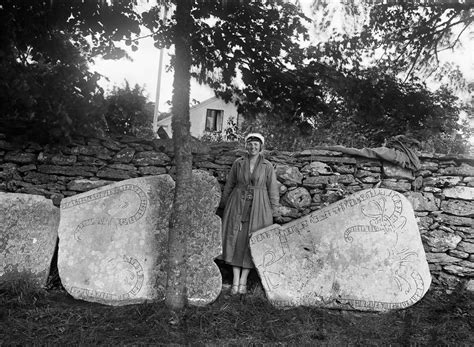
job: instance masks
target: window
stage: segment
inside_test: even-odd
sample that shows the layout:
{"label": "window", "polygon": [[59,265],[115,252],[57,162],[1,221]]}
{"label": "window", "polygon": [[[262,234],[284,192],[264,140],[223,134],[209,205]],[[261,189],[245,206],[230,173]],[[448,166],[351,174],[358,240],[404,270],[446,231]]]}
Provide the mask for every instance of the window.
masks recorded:
{"label": "window", "polygon": [[224,111],[222,110],[211,109],[207,109],[206,114],[206,119],[205,130],[207,131],[220,132],[222,131],[223,119],[223,115]]}

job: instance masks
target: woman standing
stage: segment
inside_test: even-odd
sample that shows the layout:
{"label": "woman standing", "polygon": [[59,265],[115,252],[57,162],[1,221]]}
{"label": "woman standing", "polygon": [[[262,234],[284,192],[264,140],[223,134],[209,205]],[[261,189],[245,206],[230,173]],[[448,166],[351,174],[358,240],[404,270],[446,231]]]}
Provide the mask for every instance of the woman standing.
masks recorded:
{"label": "woman standing", "polygon": [[247,155],[236,160],[233,164],[227,179],[222,198],[222,202],[225,206],[222,228],[223,234],[223,253],[221,257],[226,263],[231,265],[233,270],[233,283],[231,291],[231,295],[247,293],[247,278],[250,271],[254,266],[251,258],[249,244],[249,236],[255,231],[272,224],[274,212],[279,203],[279,196],[276,176],[272,164],[261,155],[264,143],[264,137],[258,133],[250,133],[245,139]]}

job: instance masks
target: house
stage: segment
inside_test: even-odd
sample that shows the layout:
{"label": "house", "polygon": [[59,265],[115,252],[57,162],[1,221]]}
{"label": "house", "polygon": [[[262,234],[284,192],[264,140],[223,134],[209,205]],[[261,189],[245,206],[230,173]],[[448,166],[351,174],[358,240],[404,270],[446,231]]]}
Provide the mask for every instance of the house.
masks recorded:
{"label": "house", "polygon": [[[225,130],[228,126],[228,121],[232,118],[235,122],[239,122],[239,115],[237,111],[237,107],[232,103],[228,103],[216,97],[212,97],[190,108],[190,121],[191,125],[190,130],[191,135],[197,138],[201,138],[204,135],[209,133],[215,135],[221,134],[223,137],[225,134]],[[157,122],[157,128],[161,128],[167,133],[170,138],[172,137],[171,124],[171,116],[169,116]]]}

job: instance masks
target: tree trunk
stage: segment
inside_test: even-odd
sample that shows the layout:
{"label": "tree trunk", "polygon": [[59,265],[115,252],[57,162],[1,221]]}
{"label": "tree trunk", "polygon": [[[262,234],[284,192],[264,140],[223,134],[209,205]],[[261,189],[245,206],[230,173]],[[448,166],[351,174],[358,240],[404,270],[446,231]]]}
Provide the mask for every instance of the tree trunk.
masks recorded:
{"label": "tree trunk", "polygon": [[175,52],[176,62],[174,76],[172,104],[172,127],[175,157],[176,173],[176,185],[173,206],[169,227],[168,256],[169,262],[165,303],[171,310],[181,310],[186,304],[186,278],[187,238],[191,224],[190,213],[191,206],[189,205],[192,180],[192,160],[189,110],[191,51],[191,33],[193,21],[191,16],[192,0],[181,0],[176,2],[176,19],[177,23],[175,37]]}

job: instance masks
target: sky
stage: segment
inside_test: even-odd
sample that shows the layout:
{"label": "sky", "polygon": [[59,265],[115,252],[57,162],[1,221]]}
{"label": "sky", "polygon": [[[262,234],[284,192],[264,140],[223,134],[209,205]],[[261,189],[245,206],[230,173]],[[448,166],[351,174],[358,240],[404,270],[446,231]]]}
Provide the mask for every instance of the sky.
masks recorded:
{"label": "sky", "polygon": [[[158,74],[159,58],[160,50],[154,47],[152,38],[140,39],[139,49],[133,53],[127,46],[123,45],[128,51],[133,60],[131,61],[125,59],[115,60],[106,60],[98,59],[91,69],[98,72],[110,80],[102,78],[100,84],[106,91],[110,91],[115,86],[123,86],[126,79],[130,84],[132,88],[136,83],[144,87],[147,98],[151,101],[156,101],[156,95]],[[455,55],[451,52],[445,52],[445,59],[450,60],[454,57],[463,72],[469,79],[474,80],[474,60],[471,53],[474,49],[474,40],[467,37],[467,47],[463,50],[457,51]],[[165,49],[164,56],[160,94],[159,103],[159,112],[169,112],[172,95],[173,73],[164,71],[169,63],[169,53]],[[214,92],[209,87],[201,85],[194,81],[191,81],[191,103],[194,99],[201,102],[214,96]],[[312,0],[299,0],[304,12],[308,13]],[[152,3],[145,0],[141,0],[139,3],[143,10]],[[343,16],[331,18],[334,25],[344,20]],[[140,34],[145,35],[146,31]]]}

